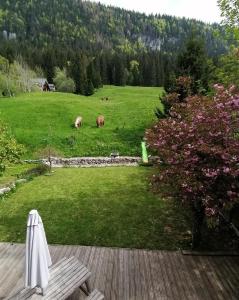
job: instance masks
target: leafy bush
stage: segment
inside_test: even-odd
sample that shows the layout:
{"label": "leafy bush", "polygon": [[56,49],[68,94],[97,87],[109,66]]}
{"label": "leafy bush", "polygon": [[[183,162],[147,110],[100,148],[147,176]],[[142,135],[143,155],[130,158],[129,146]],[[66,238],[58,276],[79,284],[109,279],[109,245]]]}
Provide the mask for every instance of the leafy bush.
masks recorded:
{"label": "leafy bush", "polygon": [[239,87],[239,48],[232,48],[229,53],[226,54],[221,56],[219,60],[217,68],[214,71],[214,82],[216,81],[228,87],[231,84],[235,84]]}
{"label": "leafy bush", "polygon": [[156,117],[159,119],[165,118],[165,117],[169,116],[171,107],[175,104],[184,102],[187,97],[191,95],[191,90],[193,82],[190,76],[180,76],[177,78],[175,78],[173,86],[170,93],[166,94],[163,94],[161,98],[160,99],[164,107],[163,111],[157,107],[154,112]]}
{"label": "leafy bush", "polygon": [[54,80],[56,87],[57,91],[62,92],[66,92],[71,93],[75,92],[75,84],[72,78],[68,77],[65,69],[61,70],[60,68],[56,68],[55,73],[56,74]]}
{"label": "leafy bush", "polygon": [[227,91],[222,85],[215,85],[216,93],[214,98],[199,96],[192,96],[187,98],[184,103],[175,103],[170,110],[170,117],[166,119],[161,120],[147,132],[146,136],[148,144],[152,149],[156,150],[161,159],[163,164],[160,174],[154,177],[154,182],[156,187],[161,182],[176,187],[177,194],[184,203],[189,203],[195,213],[194,224],[194,232],[195,244],[200,238],[200,225],[202,222],[204,214],[212,220],[212,217],[216,218],[221,210],[230,210],[234,203],[239,202],[239,135],[239,95],[233,85]]}
{"label": "leafy bush", "polygon": [[17,60],[10,64],[8,60],[0,55],[0,92],[1,92],[3,96],[7,96],[10,97],[15,95],[16,93],[21,92],[30,92],[36,89],[36,88],[32,79],[36,77],[36,73],[32,70],[30,68],[23,60],[21,57],[18,57]]}
{"label": "leafy bush", "polygon": [[22,155],[24,151],[24,147],[23,146],[18,144],[16,140],[12,137],[8,130],[6,126],[0,122],[0,176],[3,171],[4,171],[5,167],[5,164],[8,162],[14,163],[19,161],[21,156]]}

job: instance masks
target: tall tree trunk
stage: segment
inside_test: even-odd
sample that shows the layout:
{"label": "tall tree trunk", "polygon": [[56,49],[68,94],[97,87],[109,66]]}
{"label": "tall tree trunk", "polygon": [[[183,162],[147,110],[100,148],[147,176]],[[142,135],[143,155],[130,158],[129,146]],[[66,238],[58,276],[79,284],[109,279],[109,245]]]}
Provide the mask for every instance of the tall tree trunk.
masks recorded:
{"label": "tall tree trunk", "polygon": [[200,245],[202,237],[202,228],[203,222],[205,215],[204,208],[201,201],[198,201],[194,203],[193,208],[193,219],[192,238],[192,248],[194,249],[198,247]]}

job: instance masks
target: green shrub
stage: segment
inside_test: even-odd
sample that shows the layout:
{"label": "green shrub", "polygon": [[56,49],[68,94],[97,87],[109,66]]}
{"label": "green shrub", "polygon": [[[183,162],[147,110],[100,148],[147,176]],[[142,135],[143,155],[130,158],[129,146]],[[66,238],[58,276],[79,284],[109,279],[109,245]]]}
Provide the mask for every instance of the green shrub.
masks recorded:
{"label": "green shrub", "polygon": [[68,77],[65,69],[61,70],[60,68],[56,68],[55,73],[56,75],[54,79],[54,82],[56,86],[56,90],[59,92],[64,92],[73,93],[75,90],[75,84],[72,78]]}

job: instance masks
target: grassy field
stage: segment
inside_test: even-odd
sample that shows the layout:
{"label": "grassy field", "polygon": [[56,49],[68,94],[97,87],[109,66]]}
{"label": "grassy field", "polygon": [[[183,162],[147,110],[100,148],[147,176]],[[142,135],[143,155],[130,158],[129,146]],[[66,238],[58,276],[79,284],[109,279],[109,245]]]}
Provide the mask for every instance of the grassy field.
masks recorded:
{"label": "grassy field", "polygon": [[6,166],[6,170],[4,172],[2,176],[0,176],[0,188],[12,183],[17,179],[19,175],[26,171],[30,169],[35,166],[32,164],[17,164],[15,165],[11,164]]}
{"label": "grassy field", "polygon": [[175,249],[187,245],[190,238],[187,232],[188,226],[182,214],[183,209],[178,209],[173,203],[166,201],[151,193],[149,188],[148,177],[152,173],[152,168],[138,167],[117,167],[111,168],[70,169],[70,168],[57,169],[52,176],[40,176],[29,182],[18,187],[17,191],[0,200],[0,241],[15,242],[24,242],[25,237],[27,213],[32,209],[38,209],[43,219],[49,243],[109,246],[157,249]]}
{"label": "grassy field", "polygon": [[[121,87],[105,86],[92,96],[87,97],[70,94],[56,93],[37,93],[25,94],[12,98],[0,98],[0,118],[7,122],[17,140],[26,146],[27,150],[26,157],[34,157],[34,153],[39,149],[44,147],[48,142],[66,156],[104,156],[108,155],[113,151],[117,151],[122,155],[140,155],[140,141],[144,135],[145,129],[151,125],[155,120],[154,111],[155,107],[160,105],[159,99],[162,89],[158,88],[136,87]],[[83,127],[78,130],[71,127],[78,114],[83,117]],[[102,113],[105,117],[105,126],[101,129],[96,128],[96,116]],[[101,101],[101,97],[108,97],[110,101]]]}

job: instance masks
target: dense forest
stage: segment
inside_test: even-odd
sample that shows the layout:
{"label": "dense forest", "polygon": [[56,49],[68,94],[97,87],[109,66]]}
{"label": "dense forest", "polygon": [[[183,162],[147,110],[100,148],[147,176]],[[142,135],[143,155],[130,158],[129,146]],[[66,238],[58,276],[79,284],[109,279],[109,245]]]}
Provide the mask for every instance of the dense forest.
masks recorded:
{"label": "dense forest", "polygon": [[175,59],[182,50],[188,37],[192,35],[204,44],[208,56],[214,59],[228,50],[229,44],[224,29],[217,24],[210,25],[196,20],[175,17],[164,15],[148,15],[117,8],[105,6],[99,3],[77,0],[8,0],[0,2],[0,54],[8,59],[11,64],[19,54],[31,68],[41,67],[49,82],[53,82],[57,67],[64,71],[65,76],[71,77],[75,83],[75,92],[83,94],[91,94],[94,88],[98,88],[102,84],[159,86],[166,85],[169,78],[175,71]]}

